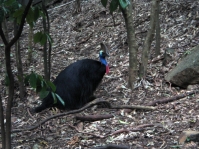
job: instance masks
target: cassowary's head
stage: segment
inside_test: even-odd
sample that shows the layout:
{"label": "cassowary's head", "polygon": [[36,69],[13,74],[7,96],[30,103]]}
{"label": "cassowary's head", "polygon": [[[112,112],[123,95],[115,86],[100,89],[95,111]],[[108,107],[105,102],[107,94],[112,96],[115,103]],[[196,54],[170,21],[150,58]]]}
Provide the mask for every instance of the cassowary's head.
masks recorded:
{"label": "cassowary's head", "polygon": [[101,63],[105,65],[106,67],[106,73],[110,72],[109,71],[109,67],[107,62],[105,58],[105,57],[109,57],[108,50],[106,46],[104,45],[106,44],[101,43],[101,49],[103,49],[99,52],[99,56]]}

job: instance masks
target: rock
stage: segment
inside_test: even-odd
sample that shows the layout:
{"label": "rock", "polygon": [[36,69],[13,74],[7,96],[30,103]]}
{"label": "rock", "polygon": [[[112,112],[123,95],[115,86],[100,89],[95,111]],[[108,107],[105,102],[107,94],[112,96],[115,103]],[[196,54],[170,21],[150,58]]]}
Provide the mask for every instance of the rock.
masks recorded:
{"label": "rock", "polygon": [[165,76],[166,81],[171,83],[182,88],[184,88],[186,89],[188,85],[190,85],[199,84],[199,45],[190,50],[191,51],[193,51],[189,54],[179,62],[177,66],[170,72]]}
{"label": "rock", "polygon": [[183,131],[179,138],[179,143],[182,144],[183,144],[187,141],[199,142],[199,131]]}

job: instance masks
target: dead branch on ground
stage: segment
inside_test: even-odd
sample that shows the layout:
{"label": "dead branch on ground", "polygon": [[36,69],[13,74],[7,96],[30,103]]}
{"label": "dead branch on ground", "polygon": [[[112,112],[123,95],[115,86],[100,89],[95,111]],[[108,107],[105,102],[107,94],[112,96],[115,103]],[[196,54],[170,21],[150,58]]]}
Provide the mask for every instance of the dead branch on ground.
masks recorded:
{"label": "dead branch on ground", "polygon": [[161,100],[156,100],[148,104],[148,106],[156,106],[158,104],[162,104],[170,102],[181,99],[182,98],[192,95],[198,93],[198,91],[190,91],[192,92],[188,92],[184,94],[182,94],[175,96],[167,98],[159,99]]}
{"label": "dead branch on ground", "polygon": [[122,105],[120,106],[111,106],[111,109],[129,109],[142,110],[147,110],[145,111],[151,110],[155,110],[156,108],[151,106],[147,106],[135,105]]}
{"label": "dead branch on ground", "polygon": [[34,129],[35,129],[43,124],[48,121],[55,118],[67,115],[81,112],[88,108],[92,107],[92,106],[108,102],[104,100],[96,100],[98,101],[94,101],[89,103],[83,107],[79,109],[75,110],[73,110],[66,112],[54,115],[50,117],[49,117],[42,121],[37,123],[37,124],[28,128],[22,129],[16,129],[12,130],[12,133],[20,132],[25,131],[30,131]]}
{"label": "dead branch on ground", "polygon": [[12,130],[12,133],[20,132],[25,131],[30,131],[34,129],[35,129],[43,124],[48,121],[55,118],[68,115],[71,114],[78,113],[83,111],[88,108],[92,107],[92,106],[101,104],[106,105],[107,108],[114,109],[128,109],[145,110],[153,110],[157,108],[153,107],[145,106],[134,105],[130,105],[116,106],[112,106],[108,101],[104,100],[94,100],[83,107],[79,109],[66,112],[51,116],[52,117],[49,117],[42,121],[37,123],[36,125],[23,129],[16,129]]}
{"label": "dead branch on ground", "polygon": [[94,122],[92,121],[97,121],[105,119],[113,118],[114,116],[110,114],[106,115],[92,115],[78,116],[74,117],[77,119],[75,120],[85,121]]}

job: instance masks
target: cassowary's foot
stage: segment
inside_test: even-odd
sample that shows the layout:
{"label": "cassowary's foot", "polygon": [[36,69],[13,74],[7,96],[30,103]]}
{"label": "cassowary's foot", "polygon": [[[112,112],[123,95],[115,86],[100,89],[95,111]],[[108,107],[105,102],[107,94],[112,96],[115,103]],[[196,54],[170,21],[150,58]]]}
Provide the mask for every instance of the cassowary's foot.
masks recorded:
{"label": "cassowary's foot", "polygon": [[109,102],[102,102],[98,104],[97,107],[100,108],[110,108],[111,106]]}

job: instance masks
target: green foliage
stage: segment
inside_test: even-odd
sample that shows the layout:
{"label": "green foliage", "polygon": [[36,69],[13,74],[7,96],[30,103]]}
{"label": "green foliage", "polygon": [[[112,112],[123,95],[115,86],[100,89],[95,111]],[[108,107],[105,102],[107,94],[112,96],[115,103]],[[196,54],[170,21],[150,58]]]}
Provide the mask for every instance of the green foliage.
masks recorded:
{"label": "green foliage", "polygon": [[17,23],[20,24],[23,13],[25,9],[25,7],[21,7],[15,11],[12,15],[12,17],[16,19]]}
{"label": "green foliage", "polygon": [[125,9],[130,3],[129,0],[119,0],[120,6],[123,8],[121,9]]}
{"label": "green foliage", "polygon": [[52,45],[52,39],[49,34],[45,33],[44,33],[40,31],[41,32],[37,32],[36,35],[35,33],[33,39],[35,44],[36,43],[41,43],[39,44],[44,45],[47,41],[48,40]]}
{"label": "green foliage", "polygon": [[101,0],[102,5],[106,8],[108,0]]}
{"label": "green foliage", "polygon": [[39,92],[40,97],[43,98],[48,95],[50,89],[51,90],[55,92],[56,88],[54,84],[52,82],[44,80],[42,76],[37,74],[33,72],[31,74],[26,76],[25,79],[25,84],[28,84],[29,81],[30,86],[35,89],[38,94]]}
{"label": "green foliage", "polygon": [[[0,23],[2,23],[5,17],[6,16],[12,14],[18,9],[20,5],[17,0],[0,0]],[[10,18],[11,20],[11,17]]]}
{"label": "green foliage", "polygon": [[39,10],[39,7],[31,7],[27,15],[26,19],[27,23],[31,26],[29,27],[33,27],[37,20],[40,16],[43,16],[42,12]]}
{"label": "green foliage", "polygon": [[[112,14],[116,9],[117,11],[118,6],[120,6],[120,8],[125,9],[130,3],[130,1],[128,0],[113,0],[110,2],[110,6],[109,9]],[[107,6],[108,0],[101,0],[102,5],[105,7]]]}
{"label": "green foliage", "polygon": [[111,13],[115,11],[118,7],[119,5],[119,1],[117,0],[112,0],[110,4],[110,8],[109,9]]}
{"label": "green foliage", "polygon": [[57,98],[65,107],[65,103],[59,95],[55,93],[56,89],[56,86],[50,81],[46,81],[42,76],[37,74],[33,72],[29,75],[25,76],[25,84],[28,84],[29,81],[30,86],[36,90],[36,91],[42,99],[46,97],[49,93],[51,91],[52,96],[54,100],[54,104],[57,103]]}

